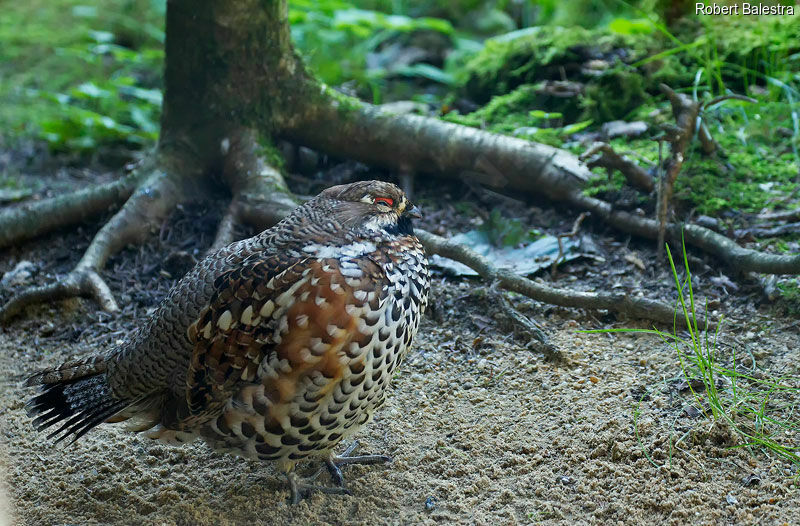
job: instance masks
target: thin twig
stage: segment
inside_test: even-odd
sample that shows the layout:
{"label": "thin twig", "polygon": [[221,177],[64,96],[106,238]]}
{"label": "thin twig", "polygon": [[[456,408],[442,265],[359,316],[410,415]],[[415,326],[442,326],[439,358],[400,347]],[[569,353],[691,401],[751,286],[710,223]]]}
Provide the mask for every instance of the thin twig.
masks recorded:
{"label": "thin twig", "polygon": [[665,84],[661,84],[660,89],[665,93],[671,104],[677,127],[667,135],[670,146],[671,154],[664,169],[663,186],[660,197],[658,212],[659,231],[657,249],[660,257],[663,253],[666,225],[675,182],[684,162],[687,150],[694,133],[701,105],[685,95],[677,93]]}
{"label": "thin twig", "polygon": [[499,281],[495,281],[489,288],[490,293],[494,298],[504,314],[508,318],[515,330],[519,331],[529,338],[528,344],[535,350],[544,354],[547,358],[555,360],[562,360],[563,356],[561,352],[549,339],[541,327],[532,320],[518,311],[511,303],[504,292],[499,289]]}
{"label": "thin twig", "polygon": [[584,220],[589,214],[589,212],[582,212],[574,222],[571,231],[567,233],[558,234],[557,239],[559,250],[557,257],[554,260],[551,266],[551,276],[555,278],[557,270],[557,266],[559,262],[564,255],[564,252],[562,238],[570,238],[576,236],[581,225]]}

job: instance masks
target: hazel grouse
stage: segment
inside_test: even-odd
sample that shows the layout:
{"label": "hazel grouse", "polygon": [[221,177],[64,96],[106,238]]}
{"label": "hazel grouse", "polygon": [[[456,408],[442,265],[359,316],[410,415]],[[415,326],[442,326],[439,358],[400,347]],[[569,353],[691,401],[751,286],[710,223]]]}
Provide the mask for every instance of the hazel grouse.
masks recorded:
{"label": "hazel grouse", "polygon": [[[371,463],[389,460],[382,456],[335,456],[332,449],[367,423],[382,404],[395,369],[407,353],[426,307],[429,287],[428,265],[422,246],[414,235],[411,220],[420,214],[397,186],[386,182],[368,181],[332,187],[298,208],[277,225],[252,238],[236,242],[209,255],[177,283],[149,319],[122,344],[101,355],[42,371],[25,382],[41,390],[26,406],[38,430],[58,426],[50,437],[77,439],[102,422],[128,421],[137,429],[165,442],[180,443],[201,438],[214,449],[254,459],[276,461],[289,481],[293,503],[315,488],[331,493],[344,493],[339,465],[356,462]],[[309,458],[322,458],[339,488],[321,487],[299,478],[294,470],[296,462]]]}

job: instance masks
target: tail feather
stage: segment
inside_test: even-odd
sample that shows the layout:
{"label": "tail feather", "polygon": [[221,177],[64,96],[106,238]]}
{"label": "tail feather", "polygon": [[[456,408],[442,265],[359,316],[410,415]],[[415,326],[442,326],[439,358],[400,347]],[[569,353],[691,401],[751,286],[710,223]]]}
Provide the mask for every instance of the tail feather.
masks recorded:
{"label": "tail feather", "polygon": [[105,379],[106,364],[103,357],[95,357],[87,360],[67,363],[54,369],[45,370],[32,376],[25,382],[25,386],[40,386],[40,393],[32,398],[26,405],[27,415],[34,417],[33,424],[37,431],[42,431],[55,425],[61,425],[47,436],[59,442],[70,436],[73,442],[101,423],[109,419],[130,405],[132,401],[115,399]]}
{"label": "tail feather", "polygon": [[55,368],[43,370],[30,376],[24,383],[25,388],[40,385],[63,383],[83,378],[100,374],[106,372],[106,365],[104,356],[99,355],[86,359],[66,362]]}

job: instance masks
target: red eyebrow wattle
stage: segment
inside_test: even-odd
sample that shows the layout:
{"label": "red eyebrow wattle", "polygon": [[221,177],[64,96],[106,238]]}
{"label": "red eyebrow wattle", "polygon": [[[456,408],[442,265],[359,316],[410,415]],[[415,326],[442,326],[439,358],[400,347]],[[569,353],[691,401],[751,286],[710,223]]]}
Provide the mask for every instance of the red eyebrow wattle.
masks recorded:
{"label": "red eyebrow wattle", "polygon": [[376,197],[374,201],[375,204],[383,203],[390,207],[393,206],[393,199],[384,197]]}

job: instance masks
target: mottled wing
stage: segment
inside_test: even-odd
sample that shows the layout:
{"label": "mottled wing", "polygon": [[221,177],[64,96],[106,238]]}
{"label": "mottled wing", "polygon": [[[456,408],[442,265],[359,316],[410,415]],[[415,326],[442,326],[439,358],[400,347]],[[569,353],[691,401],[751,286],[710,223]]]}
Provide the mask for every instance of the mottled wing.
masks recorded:
{"label": "mottled wing", "polygon": [[307,258],[293,261],[254,260],[222,275],[215,281],[215,292],[209,305],[187,332],[194,349],[187,378],[188,419],[201,421],[218,413],[227,401],[247,384],[260,383],[263,377],[269,388],[268,396],[273,404],[291,399],[299,383],[316,371],[329,380],[340,376],[350,344],[365,337],[358,329],[367,312],[379,304],[387,288],[387,280],[379,266],[368,258],[361,259],[357,268],[342,269],[337,258]]}

